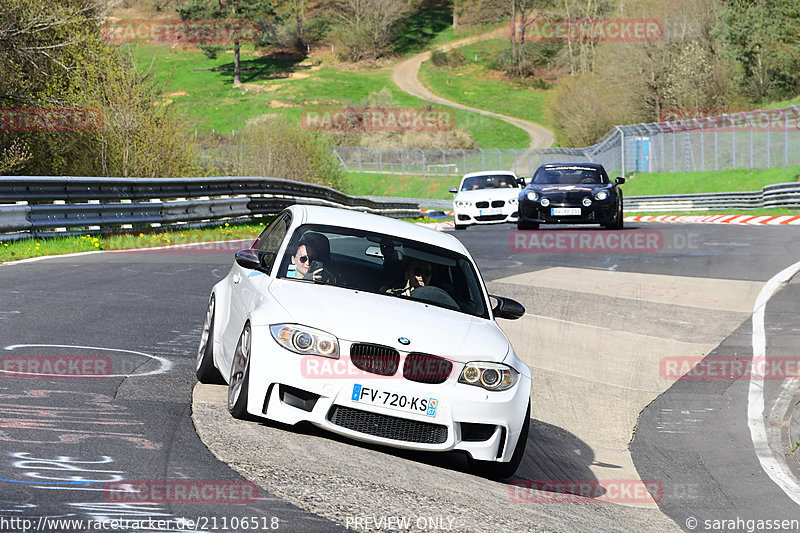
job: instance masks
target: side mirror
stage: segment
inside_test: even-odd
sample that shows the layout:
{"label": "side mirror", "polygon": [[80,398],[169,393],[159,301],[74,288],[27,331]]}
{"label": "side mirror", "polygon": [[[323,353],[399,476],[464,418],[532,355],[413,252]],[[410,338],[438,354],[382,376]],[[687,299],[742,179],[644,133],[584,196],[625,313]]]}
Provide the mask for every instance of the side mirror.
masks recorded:
{"label": "side mirror", "polygon": [[450,193],[456,193],[458,192],[457,187],[451,187],[449,190]]}
{"label": "side mirror", "polygon": [[526,185],[525,178],[523,177],[519,177],[518,179],[517,177],[517,182],[518,186],[522,187],[523,189]]}
{"label": "side mirror", "polygon": [[268,274],[275,255],[273,252],[267,252],[256,249],[246,249],[236,252],[235,257],[236,263],[247,269],[261,271]]}
{"label": "side mirror", "polygon": [[622,177],[617,177],[615,180],[615,184],[620,185],[624,184],[626,180]]}
{"label": "side mirror", "polygon": [[496,299],[497,303],[492,310],[496,318],[501,318],[513,320],[521,318],[525,313],[525,309],[523,305],[512,299],[494,295],[490,295],[490,297]]}

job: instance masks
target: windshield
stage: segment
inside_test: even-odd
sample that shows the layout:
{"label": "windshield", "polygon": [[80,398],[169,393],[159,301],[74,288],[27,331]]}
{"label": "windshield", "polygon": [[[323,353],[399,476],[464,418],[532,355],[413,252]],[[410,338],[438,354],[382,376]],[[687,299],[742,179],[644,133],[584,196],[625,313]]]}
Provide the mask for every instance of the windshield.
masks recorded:
{"label": "windshield", "polygon": [[418,301],[480,317],[488,318],[483,289],[477,273],[469,260],[459,253],[418,242],[356,229],[317,225],[302,225],[293,234],[279,268],[278,277],[302,282],[334,285],[383,295],[387,298],[402,298]]}
{"label": "windshield", "polygon": [[558,166],[540,167],[535,174],[531,183],[540,184],[583,184],[600,185],[609,183],[608,177],[602,169],[596,167],[569,165],[571,166]]}
{"label": "windshield", "polygon": [[507,174],[502,174],[500,175],[488,175],[468,177],[463,181],[460,191],[500,188],[514,188],[518,187],[515,177]]}

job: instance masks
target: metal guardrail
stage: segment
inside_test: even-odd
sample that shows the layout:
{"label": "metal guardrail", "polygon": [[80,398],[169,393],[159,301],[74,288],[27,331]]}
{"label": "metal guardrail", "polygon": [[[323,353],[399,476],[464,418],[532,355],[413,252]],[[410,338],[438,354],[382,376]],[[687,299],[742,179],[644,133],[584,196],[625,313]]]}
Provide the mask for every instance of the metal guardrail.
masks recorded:
{"label": "metal guardrail", "polygon": [[718,193],[665,195],[651,196],[639,196],[625,197],[625,212],[641,212],[714,210],[737,209],[774,208],[785,208],[800,209],[800,182],[767,185],[760,191],[728,192]]}
{"label": "metal guardrail", "polygon": [[346,195],[331,188],[283,179],[247,177],[181,178],[146,179],[137,178],[41,177],[0,177],[0,205],[0,214],[0,237],[17,238],[45,230],[85,229],[182,225],[192,223],[256,218],[262,215],[273,214],[292,204],[300,203],[353,209],[396,218],[415,218],[419,216],[418,203],[403,201],[382,202]]}

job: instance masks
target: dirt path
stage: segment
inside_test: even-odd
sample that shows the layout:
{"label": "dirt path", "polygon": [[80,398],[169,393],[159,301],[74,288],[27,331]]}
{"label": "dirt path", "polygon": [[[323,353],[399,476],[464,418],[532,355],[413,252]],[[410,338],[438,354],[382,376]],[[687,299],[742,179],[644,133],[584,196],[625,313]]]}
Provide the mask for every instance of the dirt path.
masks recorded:
{"label": "dirt path", "polygon": [[[430,58],[431,51],[427,51],[410,58],[396,65],[393,70],[392,77],[395,84],[402,90],[412,95],[431,102],[450,107],[470,111],[500,119],[524,130],[530,135],[530,148],[548,148],[554,143],[554,136],[553,132],[536,123],[529,121],[467,106],[448,100],[434,94],[421,84],[418,78],[418,74],[421,64]],[[475,42],[501,37],[508,29],[500,28],[491,32],[463,39],[437,47],[438,50],[446,51]]]}

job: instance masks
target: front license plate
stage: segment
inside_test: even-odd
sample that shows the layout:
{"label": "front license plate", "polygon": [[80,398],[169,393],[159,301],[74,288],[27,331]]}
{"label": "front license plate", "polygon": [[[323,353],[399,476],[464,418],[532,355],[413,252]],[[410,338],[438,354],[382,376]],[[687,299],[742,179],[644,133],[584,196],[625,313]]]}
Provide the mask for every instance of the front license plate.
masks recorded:
{"label": "front license plate", "polygon": [[384,407],[434,417],[438,406],[438,402],[437,398],[413,396],[397,393],[371,387],[362,386],[361,384],[354,384],[351,400],[358,403],[383,406]]}
{"label": "front license plate", "polygon": [[485,209],[479,210],[479,216],[485,216],[498,215],[502,213],[501,209],[497,208],[499,209]]}
{"label": "front license plate", "polygon": [[581,215],[581,208],[551,208],[551,216],[562,216],[577,215]]}

